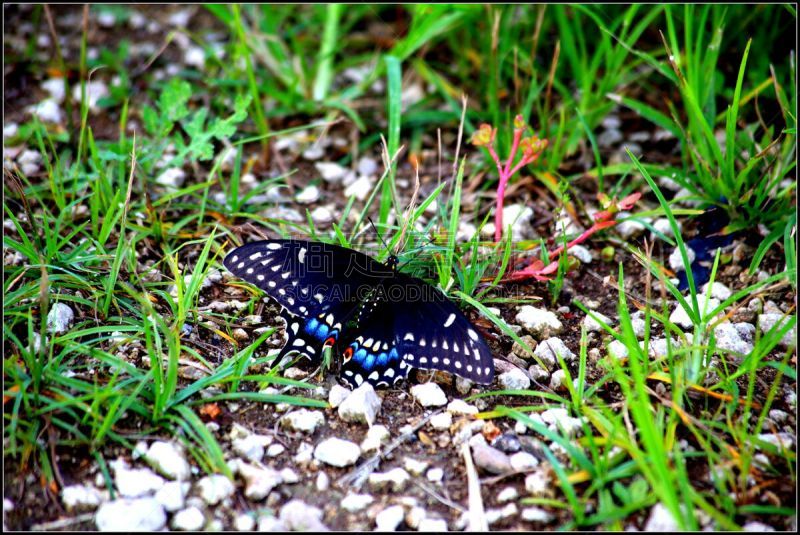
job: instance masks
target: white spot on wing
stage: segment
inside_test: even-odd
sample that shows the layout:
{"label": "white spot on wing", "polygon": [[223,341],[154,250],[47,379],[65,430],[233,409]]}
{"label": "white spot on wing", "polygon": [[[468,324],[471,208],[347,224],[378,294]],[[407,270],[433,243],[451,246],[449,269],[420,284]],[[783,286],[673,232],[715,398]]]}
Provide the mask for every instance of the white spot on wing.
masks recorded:
{"label": "white spot on wing", "polygon": [[415,339],[413,333],[410,332],[406,334],[404,338],[404,341],[414,341]]}
{"label": "white spot on wing", "polygon": [[444,327],[448,327],[451,325],[452,325],[456,318],[456,315],[453,313],[451,313],[447,319],[444,324]]}
{"label": "white spot on wing", "polygon": [[267,245],[267,248],[271,250],[277,250],[281,248],[283,244],[279,243],[271,243]]}
{"label": "white spot on wing", "polygon": [[298,259],[299,263],[304,264],[306,252],[307,252],[306,248],[300,248],[300,250],[298,254]]}
{"label": "white spot on wing", "polygon": [[478,341],[478,334],[471,328],[467,330],[467,332],[470,338],[475,341]]}
{"label": "white spot on wing", "polygon": [[260,251],[250,255],[249,258],[251,260],[255,260],[262,256],[262,254]]}

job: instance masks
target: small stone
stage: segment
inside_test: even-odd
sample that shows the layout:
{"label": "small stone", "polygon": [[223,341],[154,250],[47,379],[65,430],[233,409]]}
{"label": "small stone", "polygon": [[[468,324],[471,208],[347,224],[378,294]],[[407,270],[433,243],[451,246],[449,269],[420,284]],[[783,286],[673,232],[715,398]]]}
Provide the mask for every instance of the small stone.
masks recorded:
{"label": "small stone", "polygon": [[414,385],[410,390],[413,397],[424,407],[437,407],[447,405],[447,397],[437,383],[425,383],[423,384]]}
{"label": "small stone", "polygon": [[240,461],[238,464],[238,472],[245,481],[245,489],[244,493],[246,497],[252,500],[257,501],[264,499],[274,488],[283,482],[280,472],[270,468],[264,468],[251,465]]}
{"label": "small stone", "polygon": [[610,342],[607,349],[609,356],[618,360],[622,360],[628,358],[629,351],[626,345],[622,341],[614,340]]}
{"label": "small stone", "polygon": [[[669,264],[672,270],[675,272],[683,271],[685,269],[682,257],[679,248],[675,248],[669,257]],[[695,252],[690,248],[686,246],[686,250],[689,263],[693,263],[696,256]]]}
{"label": "small stone", "polygon": [[574,361],[576,356],[565,344],[560,338],[555,337],[545,339],[539,344],[533,354],[540,359],[549,369],[558,368],[558,355],[566,362],[570,363]]}
{"label": "small stone", "polygon": [[549,513],[543,509],[538,507],[529,507],[521,510],[521,518],[527,521],[539,523],[549,523],[553,519],[553,515]]}
{"label": "small stone", "polygon": [[358,494],[350,493],[341,500],[340,505],[341,508],[351,513],[355,513],[364,509],[375,500],[372,495],[366,494]]}
{"label": "small stone", "polygon": [[330,479],[328,475],[324,472],[320,471],[317,476],[315,483],[316,490],[319,492],[323,492],[327,491],[330,485]]}
{"label": "small stone", "polygon": [[548,379],[551,373],[545,369],[541,365],[535,364],[530,366],[528,370],[528,374],[531,380],[538,382],[542,382]]}
{"label": "small stone", "polygon": [[519,495],[517,491],[514,487],[507,487],[500,491],[497,495],[497,502],[502,503],[509,502],[517,499]]}
{"label": "small stone", "polygon": [[164,170],[156,179],[156,183],[167,188],[175,190],[179,189],[183,184],[187,175],[181,168],[174,167]]}
{"label": "small stone", "polygon": [[541,338],[561,332],[563,325],[553,313],[546,310],[533,307],[529,305],[523,305],[519,309],[515,319],[524,329]]}
{"label": "small stone", "polygon": [[529,453],[525,452],[517,452],[509,457],[511,467],[516,471],[528,471],[537,467],[539,463],[537,458]]}
{"label": "small stone", "polygon": [[302,155],[304,159],[309,160],[317,160],[323,157],[325,153],[324,148],[318,143],[316,143],[304,151],[303,151]]}
{"label": "small stone", "polygon": [[[623,239],[628,240],[633,238],[643,233],[646,228],[641,222],[634,219],[628,219],[623,221],[622,221],[616,225],[616,230]],[[620,220],[631,215],[629,212],[619,212],[616,219]]]}
{"label": "small stone", "polygon": [[400,492],[403,490],[410,479],[410,475],[404,469],[397,467],[387,472],[381,473],[376,472],[369,475],[368,480],[369,485],[375,490],[380,490],[389,486],[395,492]]}
{"label": "small stone", "polygon": [[296,201],[303,204],[310,204],[314,203],[318,201],[321,195],[319,189],[316,185],[310,185],[301,191],[296,197]]}
{"label": "small stone", "polygon": [[[777,313],[766,313],[758,315],[758,327],[764,334],[774,328],[777,330],[782,328],[788,322],[796,322],[796,316],[787,316]],[[783,337],[779,343],[780,346],[787,349],[796,346],[796,323]],[[778,327],[775,325],[781,325]]]}
{"label": "small stone", "polygon": [[550,379],[550,387],[552,390],[559,391],[565,389],[566,375],[564,369],[560,369],[553,372]]}
{"label": "small stone", "polygon": [[430,422],[431,426],[435,429],[445,430],[450,428],[453,422],[452,413],[448,412],[439,413],[431,417]]}
{"label": "small stone", "polygon": [[369,176],[377,174],[379,169],[378,164],[375,159],[367,156],[363,156],[358,160],[357,164],[356,171],[361,175]]}
{"label": "small stone", "polygon": [[503,474],[512,471],[512,466],[509,458],[506,454],[491,446],[480,444],[474,444],[472,447],[472,454],[475,465],[493,474]]}
{"label": "small stone", "polygon": [[333,437],[331,437],[319,443],[314,450],[314,458],[329,465],[339,467],[343,467],[351,465],[355,463],[361,455],[361,451],[358,445],[352,442]]}
{"label": "small stone", "polygon": [[297,499],[293,499],[281,507],[279,517],[288,530],[295,531],[329,531],[327,527],[322,523],[323,511],[316,507],[309,505],[302,501]]}
{"label": "small stone", "polygon": [[289,484],[293,484],[299,482],[300,478],[298,474],[292,469],[287,467],[280,470],[279,474],[284,483]]}
{"label": "small stone", "polygon": [[661,502],[657,503],[651,508],[649,517],[644,526],[644,531],[651,531],[677,533],[676,532],[680,531],[680,527],[674,516]]}
{"label": "small stone", "polygon": [[646,328],[646,321],[641,318],[632,318],[630,321],[631,325],[634,335],[638,338],[643,338],[645,334]]}
{"label": "small stone", "polygon": [[161,474],[170,479],[183,481],[189,478],[191,474],[191,467],[184,457],[183,450],[171,442],[161,441],[156,441],[151,444],[145,456],[145,460],[157,471]]}
{"label": "small stone", "polygon": [[419,523],[417,530],[420,532],[446,532],[448,529],[447,521],[443,519],[423,518]]}
{"label": "small stone", "polygon": [[[654,229],[662,234],[667,237],[674,237],[674,233],[671,225],[669,219],[665,218],[659,218],[653,222]],[[681,223],[677,221],[679,232],[681,228]]]}
{"label": "small stone", "polygon": [[340,406],[343,401],[351,394],[350,390],[336,383],[331,389],[328,397],[328,401],[332,408],[336,408]]}
{"label": "small stone", "polygon": [[45,123],[56,124],[61,124],[63,121],[63,112],[59,103],[51,98],[46,98],[38,103],[27,108],[30,114],[36,117],[41,121]]}
{"label": "small stone", "polygon": [[738,329],[732,324],[727,322],[718,325],[714,330],[714,335],[716,339],[716,347],[725,351],[735,353],[734,357],[741,358],[748,356],[753,351],[753,345],[747,341],[743,340]]}
{"label": "small stone", "polygon": [[526,476],[525,481],[525,489],[532,497],[543,497],[547,496],[552,492],[551,483],[545,472],[540,470]]}
{"label": "small stone", "polygon": [[390,435],[389,429],[382,425],[374,425],[369,428],[365,438],[360,445],[362,452],[372,451],[376,451],[380,449],[384,443],[388,442]]}
{"label": "small stone", "polygon": [[174,529],[184,531],[196,531],[201,529],[205,522],[205,516],[199,508],[195,507],[190,507],[177,512],[174,516],[171,523],[171,527]]}
{"label": "small stone", "polygon": [[310,444],[306,442],[302,442],[298,447],[297,452],[294,457],[294,461],[298,464],[302,465],[311,462],[313,458],[314,447]]}
{"label": "small stone", "polygon": [[152,497],[132,499],[118,499],[101,505],[95,516],[95,522],[99,531],[159,531],[166,525],[166,514],[162,506]]}
{"label": "small stone", "polygon": [[341,182],[344,177],[347,173],[348,169],[335,162],[316,162],[314,165],[320,175],[326,182],[333,183]]}
{"label": "small stone", "polygon": [[69,306],[63,303],[54,303],[51,308],[47,316],[47,331],[51,333],[60,334],[66,332],[73,321],[74,317],[74,312]]}
{"label": "small stone", "polygon": [[339,415],[344,421],[354,423],[365,423],[370,426],[374,423],[377,416],[380,410],[382,400],[376,393],[373,386],[368,382],[364,382],[359,387],[352,391],[344,401],[339,405],[338,410]]}
{"label": "small stone", "polygon": [[751,521],[746,523],[742,526],[742,530],[746,532],[767,532],[776,531],[774,527],[765,524],[757,521]]}
{"label": "small stone", "polygon": [[[671,314],[669,318],[669,321],[682,327],[688,329],[693,326],[693,322],[684,308],[680,303],[677,303],[676,307]],[[720,305],[720,300],[713,298],[708,298],[707,303],[705,299],[699,298],[698,303],[702,314],[703,309],[706,313],[710,312]]]}
{"label": "small stone", "polygon": [[459,399],[455,399],[448,404],[446,410],[450,413],[457,416],[460,415],[474,415],[479,412],[478,408],[473,405],[469,404],[464,401]]}
{"label": "small stone", "polygon": [[503,208],[503,234],[505,234],[509,226],[511,227],[512,237],[512,241],[517,242],[533,237],[534,232],[530,222],[534,212],[530,206],[523,204],[512,204]]}
{"label": "small stone", "polygon": [[723,284],[718,282],[714,282],[712,286],[708,283],[702,286],[701,291],[703,293],[721,301],[727,300],[732,294],[731,290],[727,286]]}
{"label": "small stone", "polygon": [[419,476],[425,471],[428,466],[428,463],[424,461],[421,461],[408,457],[404,459],[404,467],[406,471],[415,476]]}
{"label": "small stone", "polygon": [[527,345],[527,348],[522,345],[519,342],[515,341],[512,346],[512,353],[521,358],[528,359],[532,358],[532,352],[536,349],[537,345],[537,341],[533,337],[529,335],[522,335],[519,339]]}
{"label": "small stone", "polygon": [[778,424],[783,424],[788,420],[789,416],[787,412],[777,409],[771,409],[768,414],[769,418],[774,422]]}
{"label": "small stone", "polygon": [[257,531],[262,532],[284,532],[288,529],[282,520],[270,514],[260,515],[258,519]]}
{"label": "small stone", "polygon": [[330,223],[334,220],[334,216],[332,212],[327,207],[321,206],[312,210],[311,215],[312,220],[317,224],[321,225],[325,225]]}
{"label": "small stone", "polygon": [[569,254],[576,258],[581,262],[585,264],[590,264],[593,259],[592,255],[589,249],[581,245],[574,245],[568,249],[568,254]]}
{"label": "small stone", "polygon": [[426,477],[430,482],[438,483],[442,481],[444,476],[444,471],[440,468],[432,468],[426,472]]}
{"label": "small stone", "polygon": [[9,123],[4,125],[3,130],[3,137],[4,141],[8,139],[16,137],[19,131],[19,125],[16,123]]}
{"label": "small stone", "polygon": [[619,143],[623,141],[624,137],[620,130],[617,128],[608,128],[598,135],[596,141],[599,147],[604,148],[608,148]]}
{"label": "small stone", "polygon": [[197,486],[200,496],[208,505],[215,505],[234,494],[235,488],[233,484],[226,476],[219,474],[214,474],[204,477],[198,481]]}
{"label": "small stone", "polygon": [[494,524],[502,520],[516,516],[518,513],[518,509],[515,503],[510,503],[499,509],[495,508],[485,510],[485,516],[486,520],[489,525]]}
{"label": "small stone", "polygon": [[796,439],[796,437],[789,433],[780,432],[778,433],[762,433],[757,436],[757,440],[765,442],[774,446],[779,450],[785,449],[790,451],[794,450]]}
{"label": "small stone", "polygon": [[375,518],[376,526],[376,531],[395,531],[403,521],[405,515],[404,508],[398,504],[387,508],[378,513]]}
{"label": "small stone", "polygon": [[155,493],[155,498],[163,507],[168,512],[173,512],[183,508],[185,503],[185,498],[191,486],[190,482],[173,481],[169,481],[160,489]]}
{"label": "small stone", "polygon": [[347,197],[355,196],[358,200],[363,201],[367,198],[373,187],[370,179],[366,176],[361,176],[344,190],[344,195]]}
{"label": "small stone", "polygon": [[196,68],[200,70],[204,69],[206,60],[205,55],[205,51],[200,46],[190,46],[185,50],[183,59],[185,64]]}
{"label": "small stone", "polygon": [[71,485],[64,487],[61,491],[61,498],[66,510],[70,512],[78,510],[84,510],[95,509],[102,503],[108,499],[106,495],[91,485]]}
{"label": "small stone", "polygon": [[281,455],[285,452],[286,448],[281,444],[277,443],[269,446],[266,452],[267,457],[273,458],[277,457]]}
{"label": "small stone", "polygon": [[115,482],[119,495],[125,498],[135,498],[154,493],[163,487],[165,483],[164,479],[149,469],[145,468],[135,469],[130,469],[122,463],[116,462],[112,467],[115,472]]}
{"label": "small stone", "polygon": [[249,338],[248,332],[241,328],[237,328],[232,331],[232,334],[233,338],[240,342],[244,342],[248,340]]}
{"label": "small stone", "polygon": [[[98,101],[109,96],[109,91],[106,83],[101,80],[86,82],[85,87],[86,92],[85,94],[89,108],[93,113],[99,111]],[[81,101],[82,92],[81,85],[78,84],[73,87],[73,99],[77,102]]]}
{"label": "small stone", "polygon": [[604,315],[594,311],[591,315],[587,314],[583,321],[583,324],[588,332],[604,332],[604,328],[599,324],[602,322],[609,327],[613,325],[614,323],[612,319]]}
{"label": "small stone", "polygon": [[255,526],[255,520],[251,514],[245,513],[237,515],[234,521],[234,528],[238,531],[252,531]]}
{"label": "small stone", "polygon": [[514,368],[507,372],[500,374],[498,378],[499,383],[507,390],[527,390],[530,386],[530,379],[526,373],[515,366]]}
{"label": "small stone", "polygon": [[325,418],[322,412],[316,410],[300,409],[284,415],[280,420],[281,425],[295,431],[309,433],[313,433],[318,425],[325,425]]}

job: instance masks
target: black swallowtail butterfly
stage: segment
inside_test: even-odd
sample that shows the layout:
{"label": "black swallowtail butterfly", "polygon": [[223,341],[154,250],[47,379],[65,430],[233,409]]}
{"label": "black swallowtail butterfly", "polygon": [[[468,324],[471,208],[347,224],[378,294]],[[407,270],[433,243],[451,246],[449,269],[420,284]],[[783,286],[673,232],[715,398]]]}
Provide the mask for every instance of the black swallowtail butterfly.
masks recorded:
{"label": "black swallowtail butterfly", "polygon": [[353,388],[367,381],[375,386],[390,386],[405,378],[412,368],[443,370],[482,384],[490,383],[494,376],[493,356],[485,341],[458,308],[437,289],[421,280],[397,271],[397,258],[393,256],[383,264],[358,251],[319,242],[280,239],[252,242],[229,252],[223,263],[230,272],[262,289],[282,306],[281,316],[285,319],[288,340],[278,357],[296,351],[320,363],[323,348],[329,345],[342,360],[341,377]]}

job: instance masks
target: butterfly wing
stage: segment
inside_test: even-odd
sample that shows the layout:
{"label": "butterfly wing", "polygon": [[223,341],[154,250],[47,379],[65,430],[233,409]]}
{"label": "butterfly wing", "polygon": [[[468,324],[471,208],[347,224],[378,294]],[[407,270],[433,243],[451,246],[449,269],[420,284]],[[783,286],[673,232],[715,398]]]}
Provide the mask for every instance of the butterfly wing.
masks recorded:
{"label": "butterfly wing", "polygon": [[224,266],[235,275],[257,286],[293,314],[305,317],[316,317],[321,313],[336,308],[346,302],[353,306],[363,298],[365,292],[393,273],[390,268],[360,252],[329,244],[299,240],[265,240],[249,243],[230,252],[223,262]]}
{"label": "butterfly wing", "polygon": [[414,368],[442,370],[468,379],[481,384],[490,384],[494,377],[494,366],[492,352],[481,335],[458,308],[439,290],[419,279],[399,273],[395,280],[387,290],[394,307],[394,328],[396,335],[396,345],[404,361]]}
{"label": "butterfly wing", "polygon": [[259,287],[282,306],[281,316],[285,319],[288,339],[278,357],[293,351],[306,355],[313,361],[320,361],[323,346],[333,344],[338,340],[342,327],[366,293],[372,290],[387,275],[392,275],[391,269],[360,252],[329,244],[299,240],[278,240],[252,242],[231,251],[223,261],[224,266],[233,274]]}
{"label": "butterfly wing", "polygon": [[406,377],[410,369],[408,362],[404,360],[397,346],[394,324],[394,303],[389,302],[382,293],[379,287],[360,304],[352,322],[348,324],[339,347],[343,362],[341,372],[341,376],[352,388],[356,388],[366,381],[377,387],[392,386]]}

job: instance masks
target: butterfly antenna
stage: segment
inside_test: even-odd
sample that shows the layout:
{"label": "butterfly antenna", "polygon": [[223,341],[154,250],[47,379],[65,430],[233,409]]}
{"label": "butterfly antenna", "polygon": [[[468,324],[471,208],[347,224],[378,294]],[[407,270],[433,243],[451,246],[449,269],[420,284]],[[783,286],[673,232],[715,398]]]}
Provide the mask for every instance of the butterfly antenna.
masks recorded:
{"label": "butterfly antenna", "polygon": [[387,251],[388,250],[389,250],[388,244],[386,242],[378,231],[376,226],[372,220],[368,215],[368,220],[379,239],[382,243]]}

